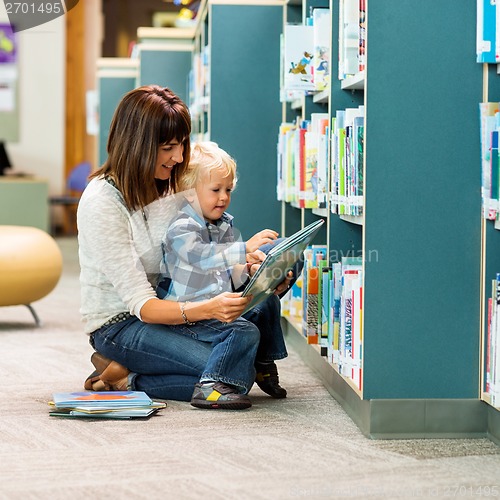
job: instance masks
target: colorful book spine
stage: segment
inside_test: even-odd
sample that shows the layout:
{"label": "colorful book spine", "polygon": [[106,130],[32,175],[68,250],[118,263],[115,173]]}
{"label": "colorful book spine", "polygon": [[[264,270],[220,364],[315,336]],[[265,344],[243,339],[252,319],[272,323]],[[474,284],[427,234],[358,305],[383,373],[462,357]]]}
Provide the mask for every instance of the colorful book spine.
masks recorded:
{"label": "colorful book spine", "polygon": [[342,264],[338,262],[333,265],[332,273],[333,297],[331,308],[333,313],[333,325],[331,345],[332,345],[332,362],[338,365],[340,362],[340,332],[341,310],[342,284]]}
{"label": "colorful book spine", "polygon": [[[499,130],[493,130],[491,134],[490,162],[491,180],[490,197],[493,203],[498,207],[499,197]],[[498,218],[499,209],[497,209],[496,217]]]}
{"label": "colorful book spine", "polygon": [[298,130],[298,144],[297,155],[295,159],[296,167],[295,166],[296,178],[295,180],[298,193],[298,204],[299,208],[306,208],[306,143],[305,141],[308,124],[308,120],[303,120],[299,129]]}
{"label": "colorful book spine", "polygon": [[358,59],[359,71],[361,72],[365,70],[366,52],[366,0],[359,0],[359,36]]}
{"label": "colorful book spine", "polygon": [[318,344],[318,334],[317,330],[318,320],[318,301],[319,279],[319,270],[318,266],[314,265],[308,268],[307,279],[307,302],[305,316],[305,323],[307,343],[310,344]]}
{"label": "colorful book spine", "polygon": [[362,303],[363,299],[362,274],[360,269],[357,276],[352,282],[352,329],[351,364],[351,377],[356,386],[361,390],[362,376],[362,315]]}
{"label": "colorful book spine", "polygon": [[[339,372],[346,377],[351,378],[355,367],[355,359],[353,355],[353,343],[360,341],[361,335],[361,331],[359,331],[359,340],[355,336],[354,327],[357,320],[358,309],[356,309],[356,305],[361,306],[354,301],[353,294],[355,290],[360,288],[360,274],[362,271],[362,262],[361,258],[353,257],[342,257],[341,261],[342,265],[342,287],[341,296],[339,348]],[[358,348],[358,354],[362,350]]]}
{"label": "colorful book spine", "polygon": [[288,168],[287,134],[294,128],[294,123],[282,123],[279,128],[277,148],[277,199],[281,201],[286,200],[287,196],[288,178],[289,175]]}
{"label": "colorful book spine", "polygon": [[495,290],[493,315],[495,319],[491,334],[491,343],[489,349],[489,366],[490,364],[489,388],[491,399],[491,404],[494,406],[500,406],[500,354],[499,350],[500,336],[500,320],[499,316],[500,312],[500,273],[497,273]]}
{"label": "colorful book spine", "polygon": [[322,345],[328,345],[329,336],[328,329],[330,302],[330,287],[332,276],[332,272],[331,268],[328,264],[328,261],[321,261],[327,264],[324,266],[320,266],[321,272],[321,284],[320,305],[318,334]]}
{"label": "colorful book spine", "polygon": [[318,147],[317,176],[317,191],[316,195],[318,208],[323,209],[328,207],[328,190],[329,180],[328,157],[328,141],[329,133],[328,120],[323,122],[323,126],[320,131]]}
{"label": "colorful book spine", "polygon": [[305,208],[317,208],[318,206],[317,194],[318,176],[318,156],[319,136],[317,132],[309,129],[305,134],[305,170],[304,189],[301,193]]}
{"label": "colorful book spine", "polygon": [[480,136],[481,158],[481,184],[482,206],[483,217],[491,220],[495,220],[499,209],[498,202],[491,198],[492,188],[491,153],[492,139],[492,132],[498,129],[499,113],[500,106],[498,102],[487,102],[479,104],[480,114]]}
{"label": "colorful book spine", "polygon": [[496,52],[497,40],[496,41],[497,31],[496,25],[497,13],[497,8],[496,1],[488,0],[477,0],[477,40],[476,44],[477,62],[482,63],[494,63],[499,62]]}

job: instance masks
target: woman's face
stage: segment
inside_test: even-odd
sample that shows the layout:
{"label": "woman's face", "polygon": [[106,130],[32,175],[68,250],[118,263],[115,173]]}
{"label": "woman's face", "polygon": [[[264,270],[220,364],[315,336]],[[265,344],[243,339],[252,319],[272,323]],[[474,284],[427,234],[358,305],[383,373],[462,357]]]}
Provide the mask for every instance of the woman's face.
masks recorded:
{"label": "woman's face", "polygon": [[155,168],[155,179],[167,180],[171,177],[172,168],[177,164],[182,162],[184,149],[183,145],[176,140],[172,140],[170,143],[159,146]]}

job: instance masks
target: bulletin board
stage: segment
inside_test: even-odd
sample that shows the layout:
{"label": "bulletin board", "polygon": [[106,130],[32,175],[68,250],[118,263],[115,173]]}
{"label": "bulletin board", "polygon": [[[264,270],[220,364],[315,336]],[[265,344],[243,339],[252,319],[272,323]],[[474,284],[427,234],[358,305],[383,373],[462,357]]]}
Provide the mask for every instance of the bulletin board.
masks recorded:
{"label": "bulletin board", "polygon": [[5,142],[17,142],[19,139],[19,100],[18,83],[19,79],[18,70],[18,46],[15,34],[12,29],[9,23],[0,23],[0,141]]}

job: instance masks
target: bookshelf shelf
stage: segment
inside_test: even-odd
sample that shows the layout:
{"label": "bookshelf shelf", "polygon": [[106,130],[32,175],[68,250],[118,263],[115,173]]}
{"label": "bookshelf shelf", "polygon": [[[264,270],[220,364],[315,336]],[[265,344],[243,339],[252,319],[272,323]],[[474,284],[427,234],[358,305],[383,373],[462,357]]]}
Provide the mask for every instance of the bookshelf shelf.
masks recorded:
{"label": "bookshelf shelf", "polygon": [[347,78],[341,82],[341,87],[344,90],[363,90],[365,86],[365,72],[361,72],[357,74]]}
{"label": "bookshelf shelf", "polygon": [[364,218],[363,216],[343,215],[339,215],[339,218],[342,220],[353,224],[362,225],[364,224]]}
{"label": "bookshelf shelf", "polygon": [[313,102],[325,104],[329,102],[329,89],[325,90],[320,92],[318,92],[313,96]]}
{"label": "bookshelf shelf", "polygon": [[328,217],[329,214],[328,209],[324,208],[324,209],[317,208],[313,208],[312,211],[313,214],[322,217]]}

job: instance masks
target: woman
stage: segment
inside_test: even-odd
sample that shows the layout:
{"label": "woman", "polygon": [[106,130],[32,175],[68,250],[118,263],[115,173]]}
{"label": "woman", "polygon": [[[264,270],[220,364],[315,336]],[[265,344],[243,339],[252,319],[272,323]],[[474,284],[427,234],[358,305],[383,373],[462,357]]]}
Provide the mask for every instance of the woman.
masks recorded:
{"label": "woman", "polygon": [[[155,291],[161,259],[161,240],[165,230],[165,212],[168,208],[168,194],[175,193],[189,161],[191,124],[189,111],[184,103],[168,89],[155,86],[143,86],[126,94],[116,109],[110,128],[107,147],[108,157],[102,168],[95,172],[80,201],[77,218],[81,278],[81,311],[86,331],[95,350],[92,361],[96,369],[85,381],[85,389],[141,390],[155,398],[197,402],[197,407],[236,409],[248,408],[251,404],[247,394],[255,379],[263,391],[277,398],[286,397],[286,391],[280,387],[275,361],[287,356],[282,334],[276,335],[274,326],[279,323],[280,307],[278,297],[273,296],[247,314],[246,330],[243,334],[236,326],[232,334],[235,341],[227,342],[233,359],[239,359],[239,363],[228,365],[222,355],[218,363],[206,366],[212,350],[211,343],[190,334],[189,323],[210,319],[226,323],[236,322],[250,299],[237,293],[226,292],[206,301],[186,303],[158,299]],[[199,380],[207,371],[218,376],[216,383],[208,387],[200,387]],[[253,368],[256,352],[268,362],[259,366],[259,373]],[[290,280],[286,279],[275,292],[282,293],[288,288]],[[168,325],[186,325],[185,332],[172,329]],[[274,240],[263,230],[262,244]],[[248,254],[249,262],[256,262],[260,255]]]}

